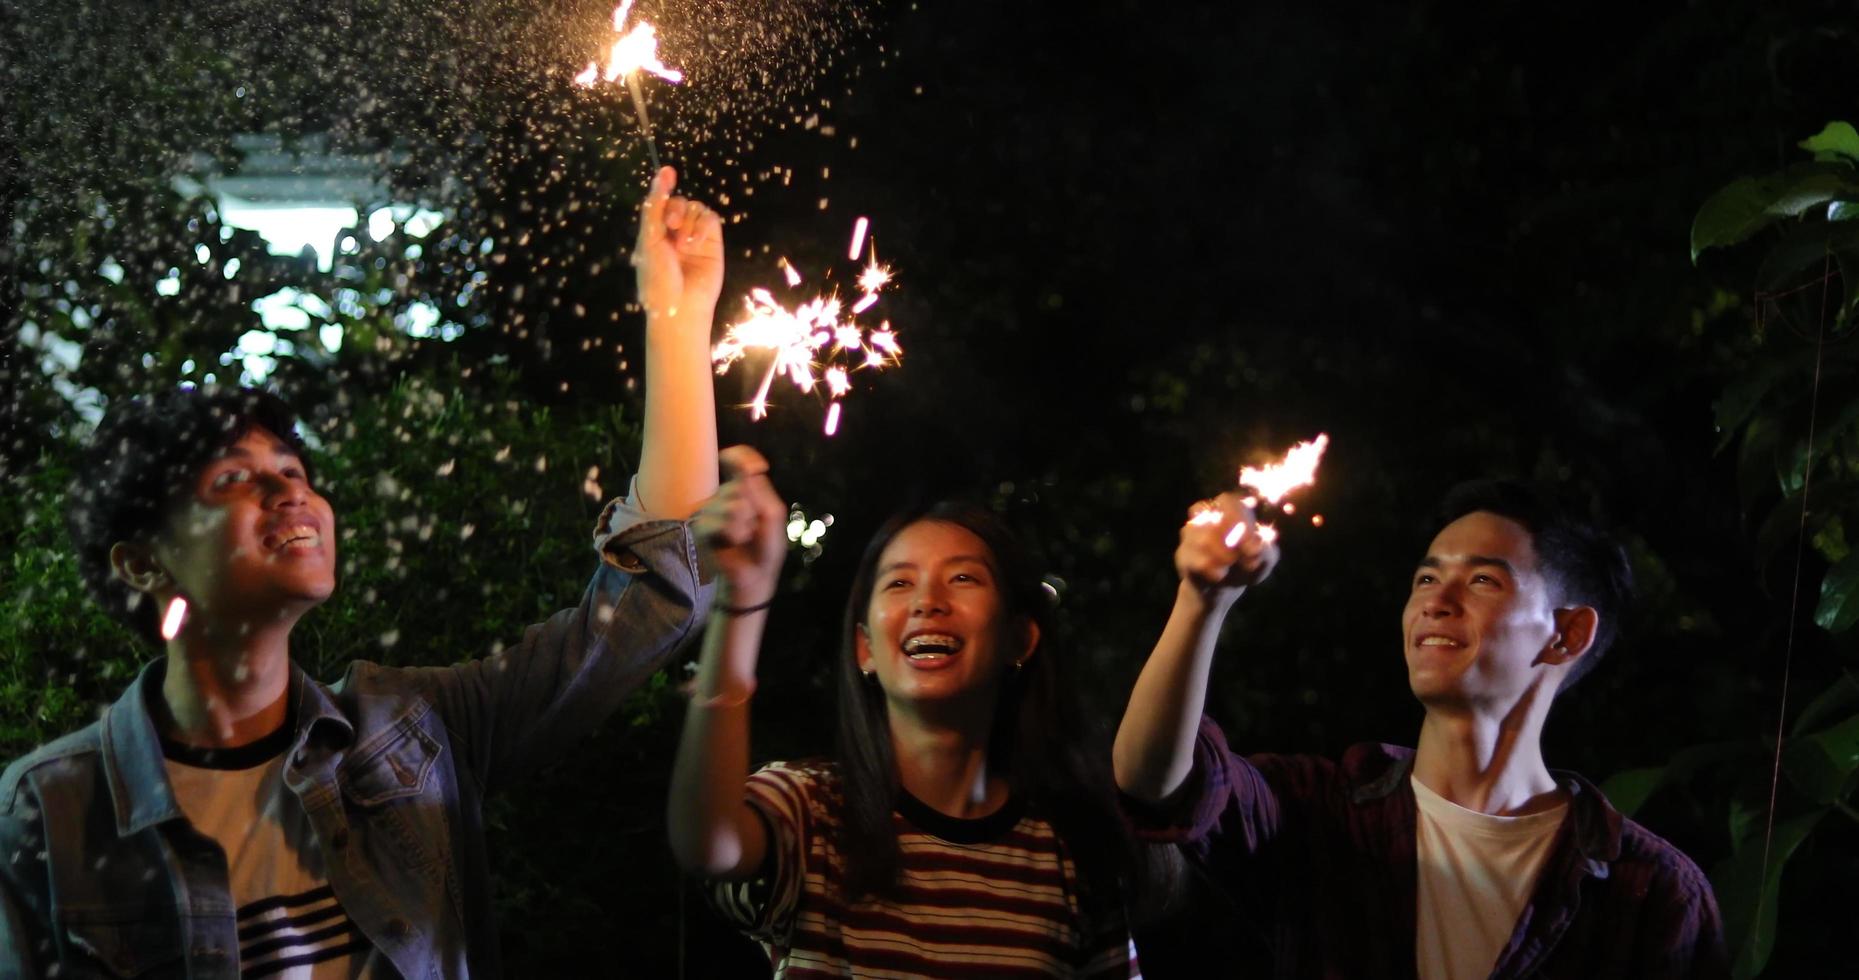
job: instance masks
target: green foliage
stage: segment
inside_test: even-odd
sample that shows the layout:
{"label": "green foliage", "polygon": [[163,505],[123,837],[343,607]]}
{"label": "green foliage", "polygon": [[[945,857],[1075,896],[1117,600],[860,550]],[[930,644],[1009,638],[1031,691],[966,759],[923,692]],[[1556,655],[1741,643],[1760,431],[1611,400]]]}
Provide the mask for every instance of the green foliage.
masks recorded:
{"label": "green foliage", "polygon": [[49,739],[90,722],[100,707],[112,700],[150,650],[88,600],[65,535],[61,506],[69,472],[64,459],[47,455],[30,471],[10,476],[0,487],[0,538],[17,542],[3,561],[9,588],[0,594],[0,758],[12,758]]}
{"label": "green foliage", "polygon": [[[1780,584],[1818,596],[1810,621],[1828,634],[1840,634],[1859,622],[1859,564],[1844,530],[1859,521],[1859,361],[1851,343],[1859,294],[1859,223],[1849,220],[1859,201],[1859,135],[1849,123],[1836,122],[1799,144],[1815,158],[1768,175],[1741,178],[1706,200],[1691,229],[1693,260],[1708,250],[1774,233],[1755,272],[1758,344],[1715,402],[1721,451],[1736,446],[1738,489],[1761,563],[1775,567]],[[1661,789],[1703,783],[1708,801],[1725,812],[1731,855],[1712,870],[1737,977],[1754,977],[1765,970],[1778,942],[1778,918],[1790,857],[1812,847],[1829,813],[1854,817],[1859,765],[1859,694],[1848,663],[1832,662],[1802,673],[1829,680],[1795,719],[1780,750],[1771,738],[1684,749],[1665,766],[1619,773],[1608,785],[1633,809]],[[1774,758],[1781,785],[1745,778],[1755,761]],[[1789,645],[1778,653],[1792,655],[1796,630],[1783,624]]]}
{"label": "green foliage", "polygon": [[639,427],[617,409],[577,416],[518,401],[512,377],[501,373],[475,389],[440,377],[405,378],[377,399],[353,403],[346,414],[324,412],[312,426],[323,445],[318,482],[337,510],[341,589],[335,599],[303,621],[295,638],[294,657],[325,680],[335,678],[349,660],[362,658],[391,663],[445,663],[488,654],[518,639],[524,627],[575,601],[595,562],[590,543],[595,517],[608,496],[622,492],[638,443]]}

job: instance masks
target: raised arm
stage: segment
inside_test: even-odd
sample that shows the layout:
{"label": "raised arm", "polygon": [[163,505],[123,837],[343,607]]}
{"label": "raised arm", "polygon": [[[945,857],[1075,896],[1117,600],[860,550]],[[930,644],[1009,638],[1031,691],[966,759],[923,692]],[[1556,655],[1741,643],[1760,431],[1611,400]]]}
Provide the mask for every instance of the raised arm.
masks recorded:
{"label": "raised arm", "polygon": [[[1191,771],[1195,737],[1202,715],[1215,644],[1224,617],[1246,586],[1263,581],[1277,562],[1277,548],[1259,537],[1253,515],[1237,494],[1227,493],[1211,503],[1198,503],[1182,530],[1174,561],[1180,578],[1175,603],[1163,632],[1139,676],[1115,738],[1112,761],[1119,789],[1137,799],[1156,803],[1178,791]],[[1227,539],[1241,523],[1246,525],[1236,544],[1228,546]],[[1219,512],[1219,521],[1205,515],[1210,510]]]}
{"label": "raised arm", "polygon": [[669,837],[677,861],[684,869],[716,879],[748,878],[761,866],[768,846],[766,827],[746,801],[749,752],[749,703],[756,685],[755,672],[764,625],[786,550],[784,528],[788,512],[768,479],[766,462],[755,450],[740,446],[725,451],[722,462],[731,478],[697,516],[695,530],[712,547],[721,576],[699,663],[694,695],[686,718],[673,771],[668,804]]}
{"label": "raised arm", "polygon": [[645,407],[643,444],[635,492],[638,505],[651,516],[683,520],[692,514],[717,488],[717,449],[714,379],[710,364],[711,331],[724,271],[722,221],[717,214],[698,202],[671,195],[676,183],[676,171],[665,166],[655,176],[641,211],[638,239],[633,253],[640,301],[646,313]]}

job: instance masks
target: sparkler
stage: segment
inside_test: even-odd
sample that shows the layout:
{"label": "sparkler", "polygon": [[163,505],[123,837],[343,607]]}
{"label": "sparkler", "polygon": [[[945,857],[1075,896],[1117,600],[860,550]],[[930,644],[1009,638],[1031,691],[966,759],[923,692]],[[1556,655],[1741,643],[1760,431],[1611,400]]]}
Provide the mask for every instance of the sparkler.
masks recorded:
{"label": "sparkler", "polygon": [[649,72],[675,85],[684,80],[682,72],[665,64],[658,56],[656,28],[642,19],[629,29],[625,26],[634,0],[623,0],[614,14],[614,30],[621,35],[611,46],[604,72],[597,63],[592,62],[573,79],[578,86],[591,87],[599,80],[610,82],[623,77],[633,101],[654,173],[659,169],[660,163],[643,89],[639,79],[639,71]]}
{"label": "sparkler", "polygon": [[[899,362],[903,353],[888,320],[869,330],[855,320],[879,302],[879,292],[891,283],[892,271],[879,263],[872,246],[869,261],[858,277],[860,297],[847,308],[836,295],[820,295],[791,308],[783,305],[768,288],[752,288],[745,299],[747,318],[727,327],[723,338],[713,349],[713,362],[721,375],[752,352],[772,354],[757,391],[749,406],[753,420],[766,417],[768,396],[775,378],[784,376],[805,393],[824,380],[830,401],[824,426],[825,435],[835,435],[841,416],[841,399],[851,391],[850,372],[865,368],[881,370]],[[848,255],[855,261],[867,252],[869,220],[861,216],[856,223]],[[778,262],[790,288],[797,288],[803,280],[799,271],[784,258]]]}
{"label": "sparkler", "polygon": [[[1296,510],[1285,498],[1293,491],[1314,484],[1316,471],[1329,441],[1327,434],[1319,434],[1315,439],[1295,444],[1281,461],[1261,467],[1241,467],[1237,481],[1242,488],[1253,492],[1242,501],[1247,508],[1256,507],[1261,501],[1280,506],[1281,513],[1290,514]],[[1226,517],[1217,507],[1209,506],[1194,513],[1189,520],[1190,525],[1218,525]],[[1234,547],[1243,539],[1249,525],[1243,521],[1230,531],[1223,540],[1227,547]],[[1269,545],[1278,538],[1274,524],[1256,523],[1256,532],[1262,542]],[[1322,514],[1311,517],[1313,526],[1322,526]]]}

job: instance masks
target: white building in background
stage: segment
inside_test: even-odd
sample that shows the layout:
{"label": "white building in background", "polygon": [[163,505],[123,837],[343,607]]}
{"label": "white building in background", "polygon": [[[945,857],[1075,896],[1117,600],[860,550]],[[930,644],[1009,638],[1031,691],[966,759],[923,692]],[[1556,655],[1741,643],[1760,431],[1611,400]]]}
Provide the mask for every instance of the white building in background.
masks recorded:
{"label": "white building in background", "polygon": [[[384,175],[394,162],[385,155],[358,156],[329,153],[326,137],[316,133],[293,142],[290,148],[276,135],[244,134],[231,140],[244,159],[233,175],[214,174],[215,161],[198,155],[191,168],[204,179],[178,178],[174,184],[180,193],[212,197],[222,225],[253,231],[265,240],[271,254],[299,256],[308,248],[321,271],[330,271],[336,254],[359,247],[349,233],[363,224],[356,203],[389,200],[390,192]],[[322,299],[287,289],[253,300],[252,307],[263,328],[246,332],[237,347],[220,358],[226,366],[240,361],[243,383],[261,382],[275,366],[275,355],[292,353],[296,342],[278,335],[302,331],[331,312]],[[444,214],[407,203],[377,207],[367,215],[366,232],[377,242],[401,227],[414,238],[423,237],[445,220]],[[446,336],[438,310],[422,302],[409,309],[404,327],[417,336]],[[342,341],[341,326],[325,323],[318,328],[317,340],[327,352],[338,350]],[[157,282],[158,291],[170,282],[178,289],[178,278]]]}

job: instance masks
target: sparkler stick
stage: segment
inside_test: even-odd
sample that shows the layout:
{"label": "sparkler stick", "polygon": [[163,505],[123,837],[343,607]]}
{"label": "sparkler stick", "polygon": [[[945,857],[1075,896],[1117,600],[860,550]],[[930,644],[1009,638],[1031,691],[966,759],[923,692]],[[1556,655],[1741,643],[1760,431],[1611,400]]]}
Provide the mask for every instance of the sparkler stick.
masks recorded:
{"label": "sparkler stick", "polygon": [[662,165],[657,150],[643,89],[635,72],[626,74],[626,81],[639,121],[651,165],[651,172],[656,174]]}

